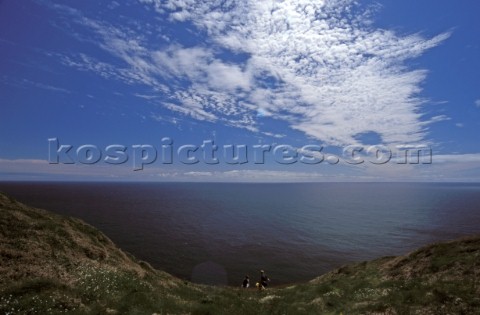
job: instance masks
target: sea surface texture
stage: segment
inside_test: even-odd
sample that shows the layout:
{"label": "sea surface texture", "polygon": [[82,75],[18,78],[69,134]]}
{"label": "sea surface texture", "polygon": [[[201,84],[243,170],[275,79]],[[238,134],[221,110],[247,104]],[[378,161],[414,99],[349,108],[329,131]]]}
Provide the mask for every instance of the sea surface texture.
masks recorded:
{"label": "sea surface texture", "polygon": [[65,215],[78,217],[101,230],[121,248],[150,263],[155,267],[187,280],[208,284],[239,285],[247,273],[254,283],[259,276],[259,270],[264,268],[271,280],[272,286],[309,280],[344,264],[377,258],[383,256],[404,254],[421,246],[436,241],[451,239],[465,235],[480,233],[480,184],[366,183],[245,184],[213,183],[37,183],[1,182],[0,190],[24,203]]}

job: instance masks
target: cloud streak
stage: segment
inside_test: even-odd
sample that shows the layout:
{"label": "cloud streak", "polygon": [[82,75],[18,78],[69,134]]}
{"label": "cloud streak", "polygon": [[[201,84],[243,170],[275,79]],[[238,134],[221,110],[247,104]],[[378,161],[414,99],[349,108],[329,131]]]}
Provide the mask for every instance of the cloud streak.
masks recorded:
{"label": "cloud streak", "polygon": [[173,165],[169,167],[152,165],[146,165],[143,171],[133,171],[130,164],[116,165],[101,163],[92,165],[74,164],[49,164],[47,160],[29,159],[0,159],[0,180],[25,179],[29,180],[42,179],[77,180],[81,179],[102,180],[153,181],[218,181],[273,182],[279,181],[290,182],[327,182],[352,181],[480,181],[480,153],[471,154],[433,154],[431,163],[422,164],[429,159],[422,159],[419,164],[403,164],[402,159],[393,159],[388,163],[380,165],[371,164],[366,156],[361,156],[366,161],[359,165],[351,165],[342,161],[335,165],[328,165],[327,161],[320,165],[311,165],[302,168],[293,166],[289,169],[274,170],[248,169],[225,170],[221,168],[213,167],[207,170],[194,167],[190,169]]}

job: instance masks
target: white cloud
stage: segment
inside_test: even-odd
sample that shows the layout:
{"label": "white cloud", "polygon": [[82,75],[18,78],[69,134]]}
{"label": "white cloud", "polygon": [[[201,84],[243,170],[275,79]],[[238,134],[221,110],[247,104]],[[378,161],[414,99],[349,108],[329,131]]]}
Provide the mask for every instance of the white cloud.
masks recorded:
{"label": "white cloud", "polygon": [[276,138],[281,139],[279,138],[284,138],[287,136],[284,134],[280,134],[268,132],[262,132],[263,134],[267,136]]}
{"label": "white cloud", "polygon": [[228,90],[233,93],[234,93],[236,89],[240,89],[249,90],[251,86],[250,78],[248,74],[244,73],[240,67],[235,65],[228,65],[218,61],[214,61],[207,69],[208,77],[208,83],[213,89],[217,89],[221,90],[224,89]]}
{"label": "white cloud", "polygon": [[166,169],[164,165],[160,166],[154,164],[145,166],[144,170],[135,172],[130,164],[120,165],[108,165],[101,163],[93,165],[69,164],[49,164],[44,160],[36,160],[20,159],[14,160],[0,159],[0,180],[77,180],[87,178],[91,180],[101,180],[154,181],[199,181],[266,182],[321,182],[366,181],[480,181],[480,153],[475,154],[465,154],[433,155],[432,164],[399,164],[394,160],[387,164],[377,165],[367,162],[360,165],[349,165],[343,162],[336,165],[329,165],[326,161],[321,165],[313,166],[309,169],[275,170],[253,169],[233,170],[207,170],[195,168],[195,171],[190,171],[185,166],[181,169],[173,167]]}
{"label": "white cloud", "polygon": [[54,92],[58,92],[68,94],[72,93],[71,92],[71,91],[60,87],[42,83],[25,79],[17,79],[6,76],[1,77],[3,83],[17,87],[25,89],[33,88],[37,88],[47,90]]}
{"label": "white cloud", "polygon": [[[162,105],[169,110],[186,115],[198,120],[219,121],[227,125],[243,128],[256,132],[254,117],[254,113],[250,111],[250,105],[237,99],[242,90],[251,90],[252,80],[250,73],[238,65],[224,62],[214,56],[212,50],[204,47],[185,48],[177,44],[173,44],[162,50],[150,49],[142,36],[132,35],[133,30],[126,30],[123,26],[111,25],[104,21],[100,22],[83,16],[79,11],[60,8],[73,15],[78,23],[94,31],[99,37],[100,47],[119,59],[124,63],[120,66],[98,60],[84,54],[80,54],[75,58],[62,56],[62,62],[66,65],[85,71],[92,71],[107,79],[116,79],[130,85],[139,84],[149,86],[153,93],[147,98],[154,103]],[[182,86],[186,79],[189,83],[188,89]],[[139,97],[144,94],[134,93]]]}
{"label": "white cloud", "polygon": [[480,99],[479,99],[475,101],[475,105],[480,108]]}
{"label": "white cloud", "polygon": [[209,177],[214,175],[214,173],[210,172],[198,172],[191,171],[193,172],[187,172],[183,174],[187,176],[198,177]]}
{"label": "white cloud", "polygon": [[370,25],[370,12],[355,11],[354,1],[342,0],[316,1],[300,0],[277,2],[244,1],[239,3],[212,1],[189,1],[189,6],[183,1],[168,1],[163,9],[189,18],[200,28],[206,30],[217,43],[230,49],[251,54],[248,64],[257,79],[264,73],[278,78],[281,83],[279,87],[270,88],[268,92],[258,88],[248,96],[249,101],[265,108],[277,118],[287,120],[293,128],[331,144],[355,144],[355,135],[365,132],[374,131],[381,135],[386,143],[419,142],[426,134],[418,109],[423,102],[418,97],[421,83],[427,75],[425,71],[410,71],[401,65],[405,60],[416,57],[445,40],[449,34],[443,34],[431,39],[426,39],[417,34],[402,37],[389,30],[373,29]]}
{"label": "white cloud", "polygon": [[47,160],[25,159],[0,159],[0,180],[80,180],[84,179],[93,180],[116,180],[120,179],[138,181],[148,181],[161,179],[174,180],[181,174],[176,169],[165,170],[165,167],[161,167],[150,165],[146,166],[141,172],[133,171],[133,166],[128,163],[121,165],[111,165],[104,163],[99,163],[91,165],[79,164],[49,164]]}
{"label": "white cloud", "polygon": [[242,70],[238,65],[224,63],[214,57],[213,52],[207,49],[198,47],[190,48],[184,48],[177,45],[172,45],[166,50],[153,52],[153,59],[160,69],[167,69],[173,78],[188,78],[194,83],[208,86],[214,91],[220,91],[233,92],[237,89],[249,90],[252,84],[250,75]]}
{"label": "white cloud", "polygon": [[448,121],[452,119],[451,118],[445,115],[439,115],[431,118],[427,121],[423,122],[424,125],[433,124],[431,123],[436,123],[444,121]]}
{"label": "white cloud", "polygon": [[[419,56],[448,38],[448,32],[432,38],[425,38],[418,34],[403,36],[392,31],[374,28],[372,23],[373,9],[362,9],[352,0],[305,0],[273,2],[254,1],[138,0],[143,4],[154,8],[163,18],[167,15],[173,23],[188,21],[208,35],[205,45],[185,48],[179,44],[170,44],[163,48],[152,47],[141,35],[122,26],[96,21],[79,15],[78,21],[98,34],[101,47],[123,62],[124,68],[115,67],[83,57],[81,62],[69,61],[72,65],[94,71],[105,77],[116,77],[130,84],[142,83],[167,96],[163,105],[170,109],[198,119],[218,122],[255,131],[271,132],[259,129],[257,112],[268,113],[269,117],[285,121],[293,128],[331,145],[357,144],[356,135],[375,131],[386,144],[419,142],[425,138],[428,124],[446,119],[443,115],[424,122],[420,108],[426,101],[420,98],[421,85],[428,72],[424,70],[411,70],[405,66],[405,61]],[[228,50],[247,55],[244,61],[229,61],[218,54],[218,50]]]}
{"label": "white cloud", "polygon": [[458,163],[462,164],[467,163],[478,163],[478,167],[480,167],[480,153],[475,153],[477,154],[461,154],[439,155],[434,155],[433,157],[434,163]]}
{"label": "white cloud", "polygon": [[31,159],[13,159],[15,160],[7,159],[0,159],[0,165],[17,165],[21,166],[26,165],[46,165],[49,163],[45,160]]}
{"label": "white cloud", "polygon": [[149,95],[137,93],[135,93],[134,96],[147,100],[153,100],[157,98],[159,97],[155,95]]}

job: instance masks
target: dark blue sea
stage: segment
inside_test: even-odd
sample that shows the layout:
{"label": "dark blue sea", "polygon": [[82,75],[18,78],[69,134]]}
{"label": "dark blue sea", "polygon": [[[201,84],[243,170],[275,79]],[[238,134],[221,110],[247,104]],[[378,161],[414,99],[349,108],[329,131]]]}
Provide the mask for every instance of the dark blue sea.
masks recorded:
{"label": "dark blue sea", "polygon": [[377,258],[381,256],[404,254],[428,243],[480,233],[480,184],[372,183],[243,184],[221,183],[24,183],[0,182],[0,191],[30,205],[65,215],[79,217],[104,232],[121,248],[161,269],[181,278],[211,284],[239,285],[246,273],[256,280],[259,269],[264,269],[272,280],[272,286],[309,280],[344,264]]}

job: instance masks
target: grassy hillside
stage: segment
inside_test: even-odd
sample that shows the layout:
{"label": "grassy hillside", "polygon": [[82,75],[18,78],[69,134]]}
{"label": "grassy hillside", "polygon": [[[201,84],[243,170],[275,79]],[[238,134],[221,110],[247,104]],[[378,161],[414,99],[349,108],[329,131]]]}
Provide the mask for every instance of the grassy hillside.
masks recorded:
{"label": "grassy hillside", "polygon": [[306,283],[283,288],[273,288],[263,291],[203,286],[182,281],[160,271],[155,270],[147,263],[139,261],[118,248],[102,233],[80,220],[56,215],[46,211],[28,207],[0,193],[0,314],[279,314],[480,314],[480,237],[472,237],[446,243],[434,244],[402,257],[388,257],[343,267]]}

